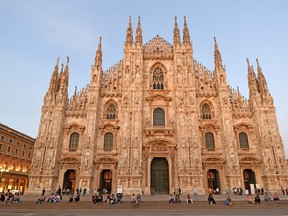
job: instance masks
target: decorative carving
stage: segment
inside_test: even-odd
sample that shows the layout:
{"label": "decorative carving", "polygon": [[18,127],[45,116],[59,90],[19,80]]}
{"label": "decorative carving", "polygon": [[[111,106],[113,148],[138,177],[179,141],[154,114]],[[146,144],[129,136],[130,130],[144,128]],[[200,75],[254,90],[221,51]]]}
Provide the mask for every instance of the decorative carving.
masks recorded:
{"label": "decorative carving", "polygon": [[81,134],[82,136],[85,129],[85,126],[75,123],[73,123],[67,126],[66,127],[65,129],[66,131],[67,136],[70,132],[70,131],[75,132],[77,132]]}
{"label": "decorative carving", "polygon": [[167,145],[162,143],[155,143],[157,144],[153,144],[151,148],[152,151],[167,151]]}

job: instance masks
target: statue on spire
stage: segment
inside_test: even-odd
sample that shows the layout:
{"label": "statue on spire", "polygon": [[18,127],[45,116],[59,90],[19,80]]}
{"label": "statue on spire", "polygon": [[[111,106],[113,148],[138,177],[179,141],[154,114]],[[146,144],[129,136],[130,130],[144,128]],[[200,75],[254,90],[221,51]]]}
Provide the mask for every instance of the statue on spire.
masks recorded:
{"label": "statue on spire", "polygon": [[94,61],[94,65],[98,67],[97,68],[101,67],[102,63],[102,47],[101,45],[102,39],[101,35],[100,37],[97,51],[96,52],[95,60]]}
{"label": "statue on spire", "polygon": [[251,67],[250,64],[248,57],[246,60],[247,60],[248,68],[248,84],[250,95],[254,95],[257,91],[258,93],[257,82],[257,78],[252,65]]}
{"label": "statue on spire", "polygon": [[268,92],[268,88],[266,80],[264,74],[263,75],[262,70],[260,66],[258,58],[256,58],[257,66],[257,71],[258,83],[259,91],[261,95],[266,94]]}
{"label": "statue on spire", "polygon": [[142,32],[141,24],[140,19],[140,15],[138,18],[138,24],[136,32],[136,47],[137,45],[142,46],[143,43]]}
{"label": "statue on spire", "polygon": [[54,68],[54,70],[51,77],[49,87],[49,91],[56,92],[57,90],[57,82],[59,74],[58,75],[59,65],[59,59],[60,59],[58,56],[56,64]]}
{"label": "statue on spire", "polygon": [[186,16],[184,16],[184,22],[183,37],[183,43],[185,46],[189,46],[190,45],[191,47],[190,35],[186,20]]}
{"label": "statue on spire", "polygon": [[126,46],[130,46],[131,47],[133,43],[133,31],[132,27],[131,16],[129,16],[129,22],[128,27],[126,33],[126,39],[125,44]]}
{"label": "statue on spire", "polygon": [[175,20],[174,29],[173,34],[174,32],[173,39],[175,48],[176,47],[180,47],[181,44],[180,39],[180,33],[179,28],[177,22],[177,16],[175,16]]}
{"label": "statue on spire", "polygon": [[215,67],[217,67],[222,66],[223,68],[222,64],[222,60],[220,51],[219,51],[215,35],[214,37],[214,57]]}

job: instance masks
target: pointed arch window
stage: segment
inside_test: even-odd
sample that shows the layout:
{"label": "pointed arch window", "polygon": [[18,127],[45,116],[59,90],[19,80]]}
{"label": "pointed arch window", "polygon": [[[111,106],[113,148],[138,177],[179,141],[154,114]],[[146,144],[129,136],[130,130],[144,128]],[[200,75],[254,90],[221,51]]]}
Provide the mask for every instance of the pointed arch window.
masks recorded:
{"label": "pointed arch window", "polygon": [[116,119],[118,118],[117,113],[117,104],[113,101],[111,101],[107,103],[104,109],[105,110],[104,117],[104,118],[109,119]]}
{"label": "pointed arch window", "polygon": [[69,147],[69,151],[76,151],[78,149],[79,141],[79,134],[77,133],[72,133],[70,137]]}
{"label": "pointed arch window", "polygon": [[210,132],[209,132],[205,134],[205,142],[206,148],[211,150],[215,149],[215,144],[214,135]]}
{"label": "pointed arch window", "polygon": [[153,125],[165,125],[165,111],[161,108],[156,108],[155,110],[154,108],[153,115]]}
{"label": "pointed arch window", "polygon": [[153,72],[153,89],[164,89],[164,74],[162,70],[160,69],[162,68],[157,67]]}
{"label": "pointed arch window", "polygon": [[249,146],[248,137],[246,133],[242,132],[238,134],[240,135],[239,136],[240,148],[249,148]]}
{"label": "pointed arch window", "polygon": [[108,132],[110,133],[106,133],[104,137],[104,151],[111,151],[113,147],[113,138],[114,138],[112,133]]}
{"label": "pointed arch window", "polygon": [[210,106],[207,104],[203,104],[201,111],[202,113],[202,119],[212,119],[212,116]]}

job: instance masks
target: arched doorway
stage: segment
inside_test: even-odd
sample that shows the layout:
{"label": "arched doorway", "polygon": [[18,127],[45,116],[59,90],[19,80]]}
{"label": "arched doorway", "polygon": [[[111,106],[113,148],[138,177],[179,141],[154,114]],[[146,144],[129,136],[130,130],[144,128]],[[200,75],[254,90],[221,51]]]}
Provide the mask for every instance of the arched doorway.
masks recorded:
{"label": "arched doorway", "polygon": [[165,159],[167,158],[154,158],[151,163],[151,181],[150,183],[152,191],[159,194],[169,194],[169,172],[168,161]]}
{"label": "arched doorway", "polygon": [[67,189],[65,190],[70,189],[71,193],[74,193],[76,184],[76,174],[75,170],[72,170],[70,169],[68,170],[64,173],[63,190],[65,189]]}
{"label": "arched doorway", "polygon": [[243,172],[244,186],[246,191],[247,190],[248,190],[250,194],[251,192],[250,184],[253,184],[254,186],[253,190],[254,189],[255,189],[256,180],[255,176],[255,172],[254,174],[253,170],[249,169],[245,169]]}
{"label": "arched doorway", "polygon": [[219,191],[221,191],[220,182],[219,174],[217,170],[215,169],[209,169],[207,173],[208,186],[208,190],[215,191],[218,187]]}
{"label": "arched doorway", "polygon": [[112,189],[112,174],[111,170],[106,170],[106,169],[102,171],[100,175],[100,188],[103,192],[103,189],[106,189],[108,194],[109,193],[110,193]]}

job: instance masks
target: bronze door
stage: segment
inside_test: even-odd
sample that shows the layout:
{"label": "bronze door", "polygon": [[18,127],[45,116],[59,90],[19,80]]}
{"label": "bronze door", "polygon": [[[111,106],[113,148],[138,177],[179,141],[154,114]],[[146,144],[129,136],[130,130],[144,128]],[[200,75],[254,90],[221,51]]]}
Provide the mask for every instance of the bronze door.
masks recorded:
{"label": "bronze door", "polygon": [[154,158],[151,163],[151,188],[152,192],[159,194],[169,194],[169,172],[168,163],[166,159],[164,158]]}

